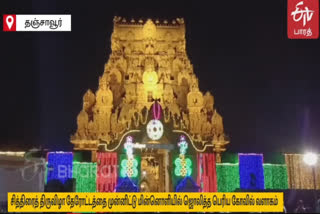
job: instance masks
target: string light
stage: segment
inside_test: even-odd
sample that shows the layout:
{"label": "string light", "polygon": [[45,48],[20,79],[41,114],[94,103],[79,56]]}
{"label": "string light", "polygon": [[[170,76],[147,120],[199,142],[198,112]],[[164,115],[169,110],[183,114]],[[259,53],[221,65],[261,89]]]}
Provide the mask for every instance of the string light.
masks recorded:
{"label": "string light", "polygon": [[7,152],[0,151],[0,155],[9,156],[24,157],[25,153],[26,152],[19,152],[5,151]]}
{"label": "string light", "polygon": [[240,183],[240,187],[241,189],[250,190],[260,190],[265,188],[264,180],[263,163],[263,155],[261,154],[239,154],[239,165]]}
{"label": "string light", "polygon": [[150,120],[148,124],[147,125],[147,134],[150,139],[154,140],[158,140],[163,136],[163,132],[164,130],[163,125],[160,120]]}
{"label": "string light", "polygon": [[71,152],[49,152],[47,155],[48,166],[47,177],[47,182],[54,179],[58,179],[59,180],[63,183],[67,180],[72,178],[72,173],[73,157],[73,153]]}
{"label": "string light", "polygon": [[[127,155],[127,159],[123,159],[121,162],[121,166],[120,175],[122,177],[127,177],[125,176],[132,177],[137,177],[138,175],[138,168],[137,170],[138,165],[138,161],[134,158],[133,153],[133,148],[135,148],[135,146],[133,143],[133,138],[130,136],[129,135],[126,139],[126,143],[124,145],[125,150]],[[139,146],[137,145],[137,147],[141,147]]]}
{"label": "string light", "polygon": [[192,162],[189,158],[185,158],[186,151],[188,147],[188,145],[185,139],[185,136],[181,135],[180,138],[178,145],[180,148],[180,154],[178,158],[176,158],[175,163],[174,161],[176,168],[175,166],[175,171],[174,171],[176,176],[181,176],[185,177],[186,176],[190,176],[192,173]]}
{"label": "string light", "polygon": [[218,192],[232,192],[239,188],[240,188],[239,166],[239,164],[237,163],[218,163],[216,164],[217,182]]}
{"label": "string light", "polygon": [[163,125],[160,120],[161,116],[161,108],[160,104],[156,101],[153,105],[152,107],[153,111],[153,119],[149,121],[149,122],[147,125],[147,134],[150,139],[155,140],[159,140],[163,135],[164,130]]}
{"label": "string light", "polygon": [[[161,116],[161,108],[160,104],[156,101],[153,105],[153,118],[156,120],[160,120]],[[156,107],[157,105],[157,109],[156,111]]]}
{"label": "string light", "polygon": [[97,164],[95,163],[83,163],[74,161],[73,164],[73,176],[76,180],[76,192],[96,192],[97,174]]}
{"label": "string light", "polygon": [[264,175],[265,185],[265,189],[288,189],[288,183],[287,166],[284,164],[265,164],[263,165],[264,169]]}

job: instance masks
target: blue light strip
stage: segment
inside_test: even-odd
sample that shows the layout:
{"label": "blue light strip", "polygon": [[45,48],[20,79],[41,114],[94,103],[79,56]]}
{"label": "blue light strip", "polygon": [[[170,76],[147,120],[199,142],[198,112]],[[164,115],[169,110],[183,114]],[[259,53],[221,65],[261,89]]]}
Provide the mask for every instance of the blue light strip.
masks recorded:
{"label": "blue light strip", "polygon": [[263,154],[239,154],[239,164],[240,184],[240,188],[244,190],[261,190],[265,189],[264,180],[263,158]]}
{"label": "blue light strip", "polygon": [[72,177],[73,154],[72,152],[71,152],[49,152],[47,155],[47,163],[48,161],[47,170],[47,183],[51,180],[56,179],[60,181],[64,184],[66,180],[71,179]]}

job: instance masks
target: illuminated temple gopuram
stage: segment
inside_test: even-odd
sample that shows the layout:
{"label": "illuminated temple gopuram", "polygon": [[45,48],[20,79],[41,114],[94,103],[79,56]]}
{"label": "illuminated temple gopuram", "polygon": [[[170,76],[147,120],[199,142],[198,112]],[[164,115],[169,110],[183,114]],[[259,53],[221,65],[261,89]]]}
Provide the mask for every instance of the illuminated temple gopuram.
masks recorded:
{"label": "illuminated temple gopuram", "polygon": [[169,22],[165,20],[129,20],[115,16],[113,32],[111,38],[111,53],[100,78],[98,90],[93,93],[90,89],[83,95],[83,107],[77,118],[77,132],[70,137],[75,150],[83,151],[88,150],[92,152],[92,162],[97,162],[98,168],[102,163],[101,158],[109,157],[111,162],[120,166],[114,173],[121,177],[127,177],[135,182],[141,190],[150,191],[172,191],[176,188],[180,179],[188,175],[195,181],[201,178],[197,165],[211,163],[207,160],[221,162],[221,153],[225,151],[225,147],[229,142],[224,132],[222,116],[215,109],[213,96],[210,92],[202,93],[199,89],[199,83],[187,54],[186,50],[185,27],[184,19],[178,18]]}
{"label": "illuminated temple gopuram", "polygon": [[[215,106],[214,97],[210,92],[202,92],[199,88],[199,82],[186,51],[186,27],[183,17],[172,20],[146,19],[128,19],[116,16],[113,20],[113,31],[111,37],[111,52],[97,83],[97,91],[87,90],[83,97],[82,108],[73,122],[77,127],[69,137],[74,149],[66,151],[53,151],[42,146],[25,151],[0,151],[0,212],[6,213],[10,204],[21,212],[27,203],[35,209],[38,198],[18,197],[15,193],[41,193],[41,204],[45,199],[46,207],[60,210],[60,203],[70,205],[71,211],[79,205],[93,206],[91,210],[83,210],[95,213],[100,205],[112,211],[119,211],[117,206],[128,205],[135,208],[136,202],[140,207],[165,203],[167,207],[175,206],[181,203],[189,203],[190,210],[202,204],[204,213],[212,205],[226,207],[231,203],[226,194],[207,197],[211,194],[201,194],[199,199],[191,194],[181,200],[179,194],[161,194],[162,199],[153,194],[136,194],[136,200],[131,196],[116,193],[113,199],[101,194],[94,195],[92,201],[87,193],[102,192],[213,192],[228,193],[237,192],[241,195],[232,194],[232,208],[239,208],[256,203],[257,212],[263,211],[262,205],[272,206],[278,204],[278,197],[271,203],[262,192],[283,193],[284,197],[283,206],[288,208],[288,212],[295,212],[297,203],[301,205],[302,200],[306,201],[306,207],[320,202],[320,154],[306,149],[303,153],[294,153],[289,147],[263,153],[230,152],[232,148],[226,151],[231,139],[225,134],[222,116],[218,112]],[[56,195],[51,199],[43,193],[64,193],[69,196],[64,200]],[[235,136],[231,145],[239,145],[246,149],[249,144],[237,141]],[[248,192],[259,192],[261,197],[258,201],[249,196]],[[258,134],[247,127],[247,135]],[[86,193],[75,195],[74,200],[69,192]],[[277,141],[278,136],[270,136],[269,140]],[[59,129],[64,129],[69,126],[60,125]],[[228,130],[229,135],[236,130]],[[281,210],[283,200],[279,200]],[[9,193],[14,193],[11,200]],[[250,143],[261,144],[259,141]]]}
{"label": "illuminated temple gopuram", "polygon": [[[213,95],[208,92],[204,93],[199,90],[199,83],[186,52],[185,25],[183,18],[171,20],[137,20],[115,17],[113,32],[111,38],[111,54],[97,83],[98,89],[94,91],[89,90],[84,94],[82,108],[77,118],[77,130],[71,136],[70,140],[74,147],[72,151],[53,151],[37,149],[28,151],[0,151],[0,185],[0,204],[7,204],[7,196],[8,192],[137,192],[247,192],[264,191],[281,192],[294,203],[304,195],[314,195],[314,190],[320,190],[320,154],[307,153],[301,154],[277,152],[264,153],[241,153],[226,151],[229,140],[224,131],[222,118],[215,108]],[[248,135],[252,131],[248,127]]]}

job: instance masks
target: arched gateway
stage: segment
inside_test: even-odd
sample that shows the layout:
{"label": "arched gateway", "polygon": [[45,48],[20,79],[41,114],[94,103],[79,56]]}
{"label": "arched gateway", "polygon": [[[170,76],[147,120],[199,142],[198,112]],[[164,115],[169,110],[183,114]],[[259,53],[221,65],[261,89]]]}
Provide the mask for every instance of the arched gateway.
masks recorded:
{"label": "arched gateway", "polygon": [[[178,18],[169,23],[165,20],[129,20],[119,17],[114,17],[114,28],[111,39],[111,47],[112,51],[103,73],[99,80],[99,89],[94,93],[88,90],[83,97],[83,108],[77,118],[78,129],[71,139],[75,150],[92,150],[92,161],[97,163],[98,167],[97,190],[102,191],[114,191],[120,179],[125,179],[137,186],[140,191],[162,192],[169,191],[175,191],[178,185],[187,177],[199,185],[202,190],[212,191],[210,180],[210,173],[214,167],[215,158],[220,163],[221,154],[229,142],[224,133],[222,118],[214,107],[214,99],[210,92],[203,94],[199,89],[198,80],[193,71],[193,67],[186,53],[185,24],[183,18]],[[103,178],[102,174],[109,174]]]}

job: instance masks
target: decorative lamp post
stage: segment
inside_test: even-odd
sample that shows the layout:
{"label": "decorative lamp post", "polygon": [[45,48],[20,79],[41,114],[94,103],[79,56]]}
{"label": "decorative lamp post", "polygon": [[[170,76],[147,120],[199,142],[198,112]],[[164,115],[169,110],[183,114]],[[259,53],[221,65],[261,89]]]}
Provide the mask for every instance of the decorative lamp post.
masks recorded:
{"label": "decorative lamp post", "polygon": [[217,163],[221,163],[221,153],[225,151],[226,151],[226,145],[230,143],[229,141],[225,140],[225,137],[221,135],[219,138],[215,137],[214,137],[212,141],[213,147],[213,151],[215,152],[216,156],[216,161]]}

